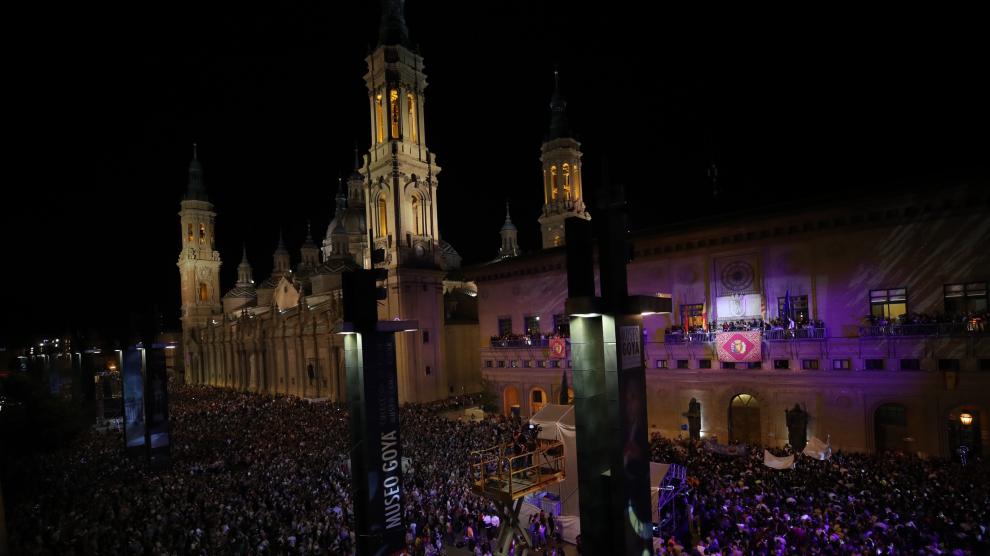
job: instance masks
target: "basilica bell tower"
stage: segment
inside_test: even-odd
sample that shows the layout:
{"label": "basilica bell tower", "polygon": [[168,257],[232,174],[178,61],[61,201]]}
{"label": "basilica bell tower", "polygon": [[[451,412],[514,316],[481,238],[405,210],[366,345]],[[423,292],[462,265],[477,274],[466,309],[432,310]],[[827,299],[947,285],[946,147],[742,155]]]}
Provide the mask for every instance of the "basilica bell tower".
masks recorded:
{"label": "basilica bell tower", "polygon": [[203,178],[203,171],[193,144],[193,157],[189,167],[189,180],[186,194],[181,202],[180,219],[181,249],[177,264],[179,268],[181,287],[181,318],[184,341],[197,329],[206,326],[211,320],[222,313],[219,273],[221,262],[219,253],[215,248],[215,213],[206,193]]}
{"label": "basilica bell tower", "polygon": [[[389,269],[388,298],[379,304],[379,317],[385,319],[413,319],[419,322],[419,330],[396,335],[400,402],[430,401],[448,396],[446,374],[443,368],[443,270],[437,214],[437,177],[440,172],[433,153],[427,148],[424,112],[424,94],[427,84],[422,57],[412,49],[404,16],[404,0],[383,0],[378,46],[366,59],[368,70],[364,77],[368,91],[371,147],[364,163],[366,220],[373,249],[385,251],[384,261],[378,265]],[[370,253],[364,265],[371,265]]]}
{"label": "basilica bell tower", "polygon": [[586,209],[583,197],[582,169],[580,143],[572,137],[566,113],[566,102],[560,92],[558,72],[554,71],[555,89],[550,103],[551,119],[548,135],[541,149],[541,160],[543,171],[544,206],[538,221],[541,227],[542,245],[544,249],[560,246],[565,244],[564,227],[565,219],[574,217],[590,220],[591,216]]}

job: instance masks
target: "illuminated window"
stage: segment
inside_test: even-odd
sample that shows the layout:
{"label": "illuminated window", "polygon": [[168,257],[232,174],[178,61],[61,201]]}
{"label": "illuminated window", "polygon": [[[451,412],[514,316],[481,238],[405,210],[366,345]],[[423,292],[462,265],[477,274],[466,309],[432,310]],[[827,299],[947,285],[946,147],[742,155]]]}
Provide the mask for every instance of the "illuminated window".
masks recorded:
{"label": "illuminated window", "polygon": [[545,204],[549,202],[548,193],[547,194],[548,189],[547,178],[547,172],[544,168],[543,172],[544,188]]}
{"label": "illuminated window", "polygon": [[375,106],[376,128],[377,143],[382,143],[384,140],[384,118],[383,97],[380,93],[376,95]]}
{"label": "illuminated window", "polygon": [[563,181],[563,192],[565,200],[571,200],[570,193],[571,189],[570,174],[570,165],[566,163],[562,165]]}
{"label": "illuminated window", "polygon": [[399,94],[397,89],[391,89],[389,98],[391,115],[390,121],[391,125],[391,138],[395,139],[399,139],[399,128],[400,108],[398,100]]}
{"label": "illuminated window", "polygon": [[562,244],[561,239],[559,235],[555,235],[553,239],[553,246],[557,247],[561,245]]}
{"label": "illuminated window", "polygon": [[556,200],[558,196],[558,187],[557,168],[555,165],[550,167],[551,175],[551,200]]}
{"label": "illuminated window", "polygon": [[199,242],[204,245],[206,238],[206,232],[205,225],[200,223],[199,228]]}
{"label": "illuminated window", "polygon": [[499,317],[497,323],[498,321],[498,327],[499,335],[504,337],[510,335],[512,332],[512,322],[511,317]]}
{"label": "illuminated window", "polygon": [[414,226],[413,224],[414,233],[417,235],[421,235],[420,216],[420,205],[419,201],[417,197],[413,196],[411,204],[412,208]]}
{"label": "illuminated window", "polygon": [[871,315],[875,317],[889,319],[896,319],[907,313],[906,288],[896,288],[898,289],[870,290],[870,307]]}
{"label": "illuminated window", "polygon": [[580,178],[578,166],[576,163],[571,169],[573,176],[571,182],[572,196],[573,200],[577,200],[580,195]]}
{"label": "illuminated window", "polygon": [[199,287],[199,298],[200,302],[206,302],[208,299],[208,288],[206,282],[200,282]]}
{"label": "illuminated window", "polygon": [[949,284],[944,286],[944,306],[946,314],[955,315],[970,313],[981,313],[986,311],[988,307],[987,282],[982,282],[963,284]]}
{"label": "illuminated window", "polygon": [[187,240],[189,243],[193,242],[194,237],[193,232],[193,226],[190,222],[187,226]]}
{"label": "illuminated window", "polygon": [[379,237],[384,237],[388,235],[387,222],[387,211],[386,202],[384,196],[380,196],[378,200],[378,227]]}
{"label": "illuminated window", "polygon": [[418,131],[417,120],[416,101],[415,96],[411,93],[407,93],[408,128],[412,142],[418,144]]}

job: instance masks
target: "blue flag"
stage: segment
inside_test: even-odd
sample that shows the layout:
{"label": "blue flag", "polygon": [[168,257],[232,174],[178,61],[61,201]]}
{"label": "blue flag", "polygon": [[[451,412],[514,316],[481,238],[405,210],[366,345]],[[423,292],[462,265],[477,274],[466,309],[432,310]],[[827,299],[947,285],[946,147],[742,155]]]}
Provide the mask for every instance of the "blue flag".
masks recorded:
{"label": "blue flag", "polygon": [[783,310],[782,318],[791,318],[791,303],[789,293],[789,287],[786,291],[784,301]]}

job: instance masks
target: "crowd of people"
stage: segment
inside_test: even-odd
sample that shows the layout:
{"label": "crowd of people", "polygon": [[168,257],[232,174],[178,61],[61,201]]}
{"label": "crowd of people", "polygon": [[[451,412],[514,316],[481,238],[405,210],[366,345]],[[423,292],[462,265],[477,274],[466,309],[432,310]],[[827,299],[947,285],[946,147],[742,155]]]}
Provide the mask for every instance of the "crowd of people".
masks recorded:
{"label": "crowd of people", "polygon": [[[741,331],[757,330],[765,332],[777,330],[825,329],[825,324],[822,320],[808,319],[801,314],[795,319],[778,317],[769,320],[759,319],[749,319],[729,320],[718,322],[711,322],[706,326],[702,324],[690,325],[686,327],[689,333]],[[667,334],[683,334],[685,330],[685,325],[671,327],[664,332]]]}
{"label": "crowd of people", "polygon": [[[657,554],[860,554],[942,554],[961,555],[990,553],[990,467],[983,462],[972,462],[965,468],[946,460],[929,459],[898,453],[875,455],[835,452],[830,459],[821,461],[799,455],[794,469],[776,470],[763,465],[763,448],[751,445],[744,456],[725,456],[706,450],[701,442],[675,441],[655,435],[650,439],[653,460],[687,465],[690,491],[677,503],[684,517],[680,531],[665,533],[658,543]],[[782,456],[785,451],[772,450]]]}
{"label": "crowd of people", "polygon": [[[19,462],[5,486],[12,553],[29,555],[136,554],[355,554],[356,539],[349,470],[350,431],[347,410],[338,405],[186,385],[173,390],[171,466],[158,470],[149,469],[143,459],[127,456],[119,432],[89,431],[58,453],[32,456]],[[687,466],[691,488],[680,502],[684,513],[681,530],[667,532],[657,547],[657,554],[982,554],[990,550],[990,468],[976,457],[965,467],[947,461],[900,454],[871,455],[838,452],[823,462],[800,456],[795,469],[775,470],[763,465],[761,448],[753,446],[746,455],[731,457],[707,451],[701,442],[673,441],[655,436],[650,440],[653,460]],[[403,452],[411,467],[403,476],[405,540],[408,555],[446,555],[454,545],[481,556],[492,554],[500,527],[506,526],[493,502],[471,493],[470,452],[502,443],[520,444],[523,422],[494,415],[475,421],[451,417],[474,399],[461,397],[431,404],[402,406],[401,418]],[[542,548],[545,554],[561,554],[559,523],[543,513],[525,523],[531,538],[516,537],[513,552],[520,555],[522,544]]]}
{"label": "crowd of people", "polygon": [[[172,446],[170,467],[160,471],[149,470],[143,459],[126,456],[120,433],[90,431],[64,451],[19,462],[6,485],[11,547],[15,554],[71,555],[76,554],[353,554],[356,545],[348,459],[350,433],[347,412],[342,406],[280,396],[276,397],[190,386],[175,388],[171,396]],[[491,553],[493,529],[485,526],[484,517],[498,514],[491,502],[470,492],[468,460],[470,451],[508,441],[519,425],[499,416],[477,421],[450,419],[439,416],[473,400],[458,398],[427,405],[404,406],[401,413],[403,454],[411,460],[412,470],[404,475],[406,540],[409,554],[443,554],[447,546],[461,543],[480,554]]]}
{"label": "crowd of people", "polygon": [[912,312],[902,314],[895,318],[872,315],[865,316],[865,321],[868,326],[882,327],[891,326],[920,325],[959,325],[966,330],[982,332],[986,330],[988,320],[990,320],[990,314],[986,310],[975,312],[966,312],[951,314],[942,313],[928,314]]}

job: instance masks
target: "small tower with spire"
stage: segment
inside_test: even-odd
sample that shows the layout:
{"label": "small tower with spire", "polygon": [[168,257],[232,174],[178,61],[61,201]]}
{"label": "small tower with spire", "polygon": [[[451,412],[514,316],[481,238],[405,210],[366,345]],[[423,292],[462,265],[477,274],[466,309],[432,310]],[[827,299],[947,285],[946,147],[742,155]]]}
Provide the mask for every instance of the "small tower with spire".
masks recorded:
{"label": "small tower with spire", "polygon": [[583,198],[581,171],[581,158],[580,143],[572,137],[566,112],[566,103],[560,91],[559,74],[555,69],[554,75],[555,87],[550,103],[551,119],[547,138],[541,149],[541,160],[543,171],[543,185],[545,202],[539,221],[541,227],[542,245],[544,249],[559,246],[565,244],[564,231],[564,219],[574,217],[590,220],[591,216],[586,210]]}
{"label": "small tower with spire", "polygon": [[273,255],[273,274],[285,275],[291,272],[290,254],[285,246],[281,227],[279,233],[279,239],[277,247]]}
{"label": "small tower with spire", "polygon": [[203,168],[198,159],[197,145],[193,143],[193,155],[189,167],[189,179],[184,197],[180,204],[180,218],[181,250],[177,264],[180,274],[182,311],[181,318],[184,335],[192,334],[194,330],[206,326],[214,316],[222,312],[219,276],[221,262],[219,254],[215,249],[215,213],[207,195],[203,177]]}
{"label": "small tower with spire", "polygon": [[297,269],[301,272],[314,270],[319,264],[319,257],[320,249],[314,242],[311,231],[311,222],[307,220],[307,235],[300,249],[301,257],[301,261]]}
{"label": "small tower with spire", "polygon": [[508,200],[506,203],[506,214],[504,223],[500,231],[501,240],[501,244],[498,255],[497,260],[503,260],[509,258],[518,256],[520,252],[517,241],[517,229],[511,220]]}
{"label": "small tower with spire", "polygon": [[247,257],[246,244],[242,249],[242,259],[237,268],[238,275],[236,285],[224,295],[223,300],[224,312],[229,315],[237,311],[256,304],[257,296],[256,288],[253,278],[253,272]]}

